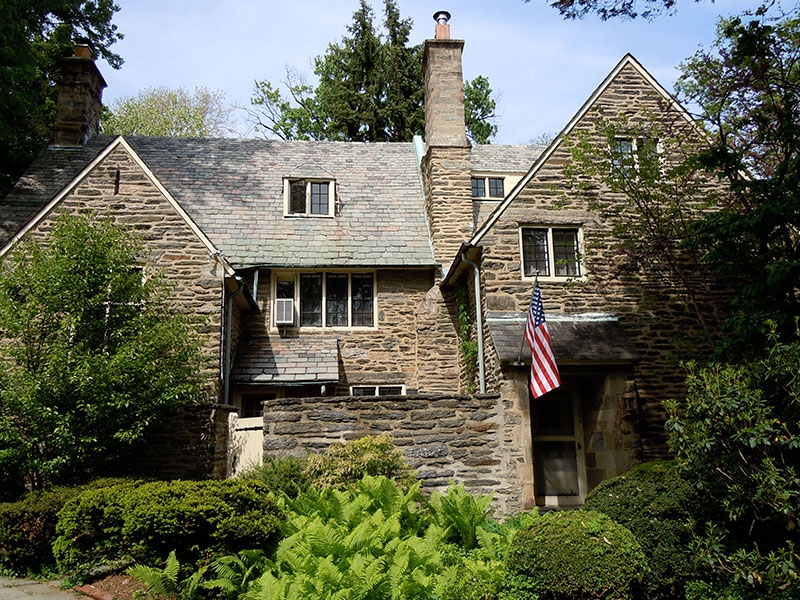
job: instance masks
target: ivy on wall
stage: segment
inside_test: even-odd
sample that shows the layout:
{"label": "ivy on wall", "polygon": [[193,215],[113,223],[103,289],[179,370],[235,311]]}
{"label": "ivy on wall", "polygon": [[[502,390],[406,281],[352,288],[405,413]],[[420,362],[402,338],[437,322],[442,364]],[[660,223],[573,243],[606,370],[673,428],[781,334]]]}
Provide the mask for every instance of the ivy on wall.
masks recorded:
{"label": "ivy on wall", "polygon": [[467,287],[459,287],[457,293],[457,309],[460,343],[459,347],[464,365],[464,374],[468,393],[474,393],[476,388],[475,381],[478,368],[478,342],[472,337],[473,323],[473,319],[469,301]]}

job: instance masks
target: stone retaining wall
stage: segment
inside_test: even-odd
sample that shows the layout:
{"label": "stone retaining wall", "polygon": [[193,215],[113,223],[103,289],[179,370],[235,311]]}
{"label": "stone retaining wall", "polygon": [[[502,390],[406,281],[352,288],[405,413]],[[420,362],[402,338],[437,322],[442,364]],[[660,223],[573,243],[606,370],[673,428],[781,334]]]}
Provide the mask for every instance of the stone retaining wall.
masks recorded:
{"label": "stone retaining wall", "polygon": [[290,454],[301,456],[309,452],[323,452],[330,444],[388,432],[394,437],[395,443],[423,483],[423,489],[426,493],[436,489],[444,490],[451,481],[461,482],[470,493],[494,493],[494,505],[498,514],[507,514],[520,508],[521,486],[517,478],[516,469],[508,460],[508,448],[503,445],[503,408],[498,394],[469,396],[452,394],[409,396],[288,398],[265,401],[264,414],[264,454],[266,458]]}

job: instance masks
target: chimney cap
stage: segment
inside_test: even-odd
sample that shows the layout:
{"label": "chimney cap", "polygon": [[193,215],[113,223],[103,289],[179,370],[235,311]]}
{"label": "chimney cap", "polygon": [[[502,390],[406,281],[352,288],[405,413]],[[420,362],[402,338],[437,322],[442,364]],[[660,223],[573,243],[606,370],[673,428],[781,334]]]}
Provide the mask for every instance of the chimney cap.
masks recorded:
{"label": "chimney cap", "polygon": [[447,11],[441,10],[443,11],[438,11],[434,13],[433,17],[436,23],[443,25],[447,24],[451,17],[451,14]]}

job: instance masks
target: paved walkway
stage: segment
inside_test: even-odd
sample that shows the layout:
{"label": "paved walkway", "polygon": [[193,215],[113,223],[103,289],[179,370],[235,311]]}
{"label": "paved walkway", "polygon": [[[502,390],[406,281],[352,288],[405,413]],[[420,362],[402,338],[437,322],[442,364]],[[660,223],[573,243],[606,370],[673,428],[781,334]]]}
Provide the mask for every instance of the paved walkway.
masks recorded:
{"label": "paved walkway", "polygon": [[75,600],[86,597],[69,590],[61,589],[59,581],[53,581],[45,582],[26,579],[13,579],[4,577],[0,577],[0,600],[29,600],[33,599],[48,600]]}

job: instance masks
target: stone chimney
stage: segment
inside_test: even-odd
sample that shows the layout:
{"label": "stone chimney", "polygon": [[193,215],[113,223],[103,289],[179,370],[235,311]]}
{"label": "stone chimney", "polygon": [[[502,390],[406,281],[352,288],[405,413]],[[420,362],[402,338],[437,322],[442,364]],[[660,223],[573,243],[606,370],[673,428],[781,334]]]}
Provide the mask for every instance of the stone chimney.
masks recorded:
{"label": "stone chimney", "polygon": [[102,91],[107,85],[95,63],[91,50],[87,44],[77,44],[73,56],[60,59],[59,64],[60,73],[56,117],[53,134],[53,145],[61,147],[79,147],[85,145],[91,136],[99,131],[102,100]]}
{"label": "stone chimney", "polygon": [[426,40],[424,45],[423,66],[425,82],[425,133],[427,146],[468,146],[465,130],[465,118],[462,59],[464,40],[450,40],[449,12],[439,11],[433,15],[436,22],[435,38]]}
{"label": "stone chimney", "polygon": [[470,161],[471,147],[466,137],[462,61],[463,40],[450,40],[449,12],[439,11],[434,16],[436,23],[435,39],[425,41],[424,51],[426,152],[421,163],[426,209],[435,259],[441,266],[441,276],[446,275],[462,243],[471,237],[473,226]]}

